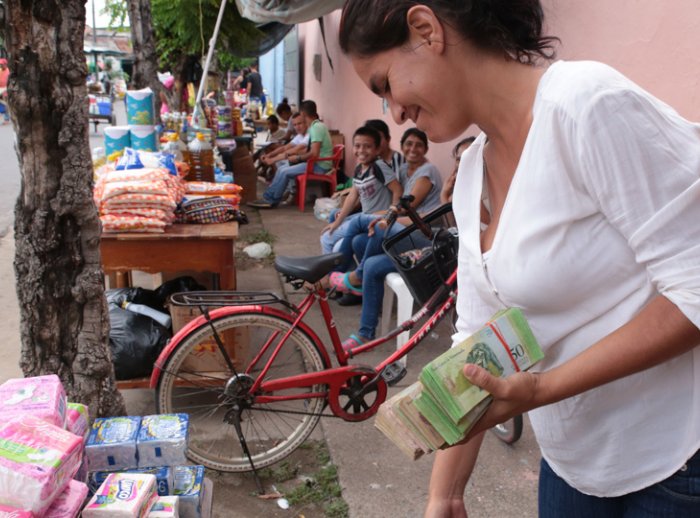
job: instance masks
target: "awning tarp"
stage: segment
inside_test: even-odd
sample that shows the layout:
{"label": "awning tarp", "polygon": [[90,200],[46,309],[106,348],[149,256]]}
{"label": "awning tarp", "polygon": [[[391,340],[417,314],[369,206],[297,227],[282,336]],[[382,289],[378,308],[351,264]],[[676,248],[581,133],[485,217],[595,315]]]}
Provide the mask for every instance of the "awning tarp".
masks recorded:
{"label": "awning tarp", "polygon": [[346,0],[236,0],[237,8],[243,17],[257,23],[277,22],[288,25],[298,24],[319,18],[343,6]]}

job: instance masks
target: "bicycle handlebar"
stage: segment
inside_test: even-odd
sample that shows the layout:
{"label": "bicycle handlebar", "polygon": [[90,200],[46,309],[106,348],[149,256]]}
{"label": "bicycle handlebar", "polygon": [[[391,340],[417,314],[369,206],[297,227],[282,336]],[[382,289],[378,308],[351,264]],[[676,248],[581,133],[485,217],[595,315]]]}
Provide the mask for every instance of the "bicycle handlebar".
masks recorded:
{"label": "bicycle handlebar", "polygon": [[[411,205],[415,199],[415,196],[409,194],[401,197],[398,204],[400,208],[404,210],[412,222],[428,239],[432,239],[433,235],[431,227],[425,223],[412,205]],[[396,211],[389,211],[394,212],[393,222],[397,218]]]}

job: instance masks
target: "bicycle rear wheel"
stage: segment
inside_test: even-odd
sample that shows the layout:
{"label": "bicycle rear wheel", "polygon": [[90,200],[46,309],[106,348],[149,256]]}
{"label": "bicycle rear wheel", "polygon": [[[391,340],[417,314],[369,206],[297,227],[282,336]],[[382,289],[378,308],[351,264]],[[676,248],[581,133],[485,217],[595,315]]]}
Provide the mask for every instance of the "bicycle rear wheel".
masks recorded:
{"label": "bicycle rear wheel", "polygon": [[[274,347],[291,327],[289,322],[277,316],[258,313],[235,313],[214,319],[214,325],[227,351],[235,351],[234,364],[237,376],[229,369],[213,337],[211,326],[207,324],[194,329],[174,350],[165,364],[157,389],[157,408],[159,413],[187,413],[190,419],[188,457],[195,462],[220,471],[243,472],[253,469],[241,446],[234,423],[237,405],[240,410],[240,425],[256,469],[267,466],[282,459],[299,447],[314,429],[325,403],[325,398],[313,397],[276,402],[262,405],[254,402],[247,392],[270,359]],[[323,370],[326,366],[316,346],[304,332],[294,329],[265,375],[266,380]],[[278,396],[302,395],[310,392],[327,393],[327,387],[318,385],[313,387],[289,389],[273,395]],[[263,345],[268,343],[269,347],[256,359]]]}

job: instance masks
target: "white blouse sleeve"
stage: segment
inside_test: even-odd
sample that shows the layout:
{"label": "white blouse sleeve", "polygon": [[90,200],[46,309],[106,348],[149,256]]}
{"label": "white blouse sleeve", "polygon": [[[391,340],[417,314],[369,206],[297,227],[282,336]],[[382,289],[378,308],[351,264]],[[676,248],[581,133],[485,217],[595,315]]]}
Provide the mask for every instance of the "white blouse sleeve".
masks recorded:
{"label": "white blouse sleeve", "polygon": [[644,92],[633,87],[618,88],[600,93],[593,98],[578,123],[577,142],[584,184],[596,200],[603,215],[625,238],[634,252],[638,263],[645,265],[650,279],[658,291],[676,305],[696,326],[700,327],[700,125],[690,123],[681,117],[671,108]]}

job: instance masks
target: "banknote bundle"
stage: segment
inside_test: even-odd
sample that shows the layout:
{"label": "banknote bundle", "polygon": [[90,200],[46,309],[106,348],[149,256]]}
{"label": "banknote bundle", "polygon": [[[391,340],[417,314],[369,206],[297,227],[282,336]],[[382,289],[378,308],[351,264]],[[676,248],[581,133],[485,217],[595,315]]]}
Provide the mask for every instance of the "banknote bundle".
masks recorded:
{"label": "banknote bundle", "polygon": [[516,372],[528,369],[542,358],[543,354],[522,312],[514,307],[497,312],[485,326],[464,341],[444,353],[429,363],[422,369],[418,381],[400,392],[383,404],[378,411],[375,426],[391,439],[405,454],[414,459],[448,445],[453,445],[462,440],[477,421],[483,416],[491,402],[491,396],[485,391],[471,384],[461,371],[466,363],[475,363],[495,376],[506,377]]}

